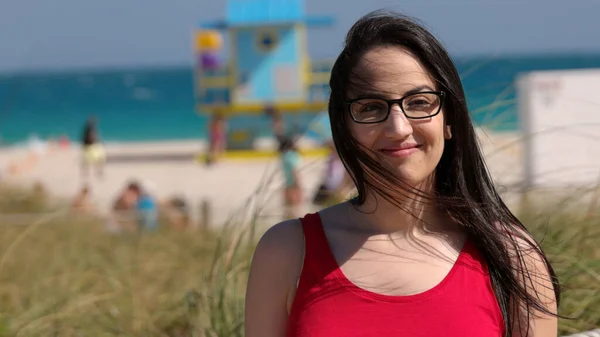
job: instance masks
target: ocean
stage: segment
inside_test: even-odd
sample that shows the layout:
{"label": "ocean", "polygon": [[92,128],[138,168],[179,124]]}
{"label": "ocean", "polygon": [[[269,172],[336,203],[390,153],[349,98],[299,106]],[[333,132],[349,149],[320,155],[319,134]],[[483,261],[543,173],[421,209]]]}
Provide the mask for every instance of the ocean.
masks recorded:
{"label": "ocean", "polygon": [[[110,142],[149,141],[198,139],[206,137],[206,118],[197,114],[194,110],[192,67],[182,67],[105,70],[81,70],[10,74],[0,74],[0,142],[5,145],[23,142],[33,135],[44,138],[65,135],[75,140],[79,140],[82,127],[88,115],[95,115],[99,120],[102,140]],[[514,80],[519,73],[535,70],[596,68],[600,66],[600,54],[594,55],[577,55],[486,57],[455,59],[466,91],[469,107],[475,123],[500,131],[518,130],[518,121]],[[239,126],[250,121],[242,117],[229,122]]]}

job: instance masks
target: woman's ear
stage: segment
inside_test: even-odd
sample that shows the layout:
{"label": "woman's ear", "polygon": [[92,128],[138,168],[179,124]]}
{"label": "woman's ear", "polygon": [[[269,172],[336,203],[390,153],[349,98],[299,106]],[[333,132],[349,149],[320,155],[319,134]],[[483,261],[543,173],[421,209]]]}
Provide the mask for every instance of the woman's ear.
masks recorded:
{"label": "woman's ear", "polygon": [[445,126],[444,134],[444,138],[447,140],[451,139],[452,137],[452,133],[450,124]]}

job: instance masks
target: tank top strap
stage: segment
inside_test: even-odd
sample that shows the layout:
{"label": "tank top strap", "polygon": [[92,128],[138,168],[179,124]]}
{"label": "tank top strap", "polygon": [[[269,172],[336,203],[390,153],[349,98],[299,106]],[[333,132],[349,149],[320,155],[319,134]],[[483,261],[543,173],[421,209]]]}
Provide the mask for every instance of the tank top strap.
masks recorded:
{"label": "tank top strap", "polygon": [[339,268],[334,258],[324,231],[321,219],[319,213],[312,213],[304,216],[301,221],[305,239],[305,246],[304,261],[302,271],[299,282],[298,289],[301,291],[321,282],[326,278],[333,277],[332,272]]}

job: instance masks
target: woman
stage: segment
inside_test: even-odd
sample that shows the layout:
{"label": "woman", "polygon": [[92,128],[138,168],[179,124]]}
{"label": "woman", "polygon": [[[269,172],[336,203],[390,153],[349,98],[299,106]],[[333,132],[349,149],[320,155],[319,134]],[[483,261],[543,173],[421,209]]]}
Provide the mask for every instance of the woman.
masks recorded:
{"label": "woman", "polygon": [[303,336],[479,336],[557,336],[556,310],[560,291],[555,274],[544,254],[524,227],[501,200],[487,171],[469,115],[459,75],[447,52],[431,34],[412,20],[396,14],[377,12],[361,18],[349,31],[344,48],[332,69],[329,113],[335,145],[358,190],[358,195],[353,201],[339,204],[298,220],[285,221],[271,228],[260,241],[252,262],[246,298],[246,337]]}
{"label": "woman", "polygon": [[85,180],[88,177],[90,166],[95,166],[98,179],[103,177],[103,168],[106,158],[106,154],[98,133],[97,120],[93,117],[89,117],[84,127],[82,138],[83,159],[82,166],[82,173]]}

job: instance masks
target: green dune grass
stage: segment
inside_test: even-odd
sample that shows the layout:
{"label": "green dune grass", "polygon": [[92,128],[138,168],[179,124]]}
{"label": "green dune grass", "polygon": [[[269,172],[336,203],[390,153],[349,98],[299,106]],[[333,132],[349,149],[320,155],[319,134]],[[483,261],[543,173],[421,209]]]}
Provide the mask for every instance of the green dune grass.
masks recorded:
{"label": "green dune grass", "polygon": [[[43,194],[16,189],[2,188],[0,192],[0,214],[29,213],[20,217],[2,217],[0,228],[0,336],[242,336],[244,291],[249,263],[256,238],[248,238],[256,223],[239,226],[230,225],[220,230],[177,231],[165,229],[153,234],[112,235],[104,231],[102,220],[68,214],[58,206],[49,207]],[[600,221],[598,217],[585,217],[577,213],[555,214],[530,208],[521,208],[522,219],[542,244],[554,264],[563,285],[562,314],[575,319],[560,319],[560,334],[568,334],[600,327]]]}

